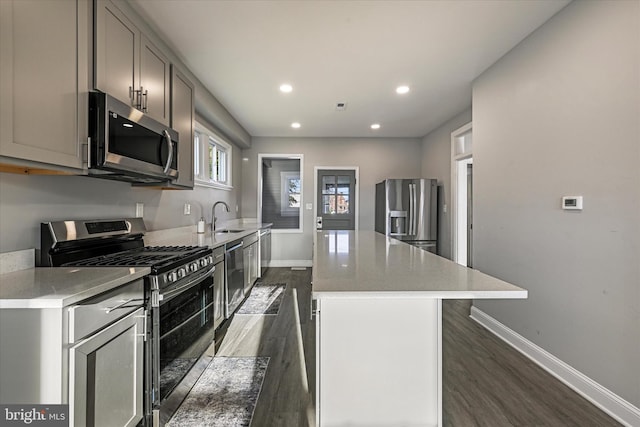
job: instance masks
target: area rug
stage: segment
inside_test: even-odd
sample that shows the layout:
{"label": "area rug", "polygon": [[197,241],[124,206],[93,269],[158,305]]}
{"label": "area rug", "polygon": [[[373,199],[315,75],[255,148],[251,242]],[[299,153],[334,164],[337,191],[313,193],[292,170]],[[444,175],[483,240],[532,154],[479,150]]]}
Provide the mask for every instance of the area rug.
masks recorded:
{"label": "area rug", "polygon": [[269,315],[278,313],[282,300],[286,286],[284,283],[270,284],[264,284],[259,282],[254,285],[250,295],[244,303],[235,314],[262,314]]}
{"label": "area rug", "polygon": [[214,357],[174,415],[165,427],[201,427],[205,426],[226,427],[236,427],[249,426],[263,382],[269,361],[269,357]]}
{"label": "area rug", "polygon": [[[169,394],[182,379],[197,361],[197,358],[178,358],[173,360],[168,364],[161,368],[160,379],[160,389],[163,397]],[[163,364],[163,360],[161,360],[161,367]]]}

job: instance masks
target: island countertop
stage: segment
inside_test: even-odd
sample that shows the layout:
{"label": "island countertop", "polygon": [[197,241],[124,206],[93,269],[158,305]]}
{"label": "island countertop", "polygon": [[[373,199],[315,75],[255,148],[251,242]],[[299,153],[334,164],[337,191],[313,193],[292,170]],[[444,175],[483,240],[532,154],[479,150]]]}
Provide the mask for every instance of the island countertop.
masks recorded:
{"label": "island countertop", "polygon": [[314,237],[313,266],[313,299],[331,297],[421,297],[447,299],[526,299],[529,291],[478,271],[457,264],[449,260],[373,231],[360,230],[358,231],[317,231]]}

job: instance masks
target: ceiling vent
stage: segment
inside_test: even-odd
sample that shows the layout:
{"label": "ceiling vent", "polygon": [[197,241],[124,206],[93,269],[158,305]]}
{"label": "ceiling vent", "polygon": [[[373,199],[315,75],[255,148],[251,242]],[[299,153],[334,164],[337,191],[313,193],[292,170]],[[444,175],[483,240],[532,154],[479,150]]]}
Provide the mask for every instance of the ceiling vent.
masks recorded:
{"label": "ceiling vent", "polygon": [[345,102],[339,102],[337,103],[336,104],[336,111],[345,111],[347,107],[347,103]]}

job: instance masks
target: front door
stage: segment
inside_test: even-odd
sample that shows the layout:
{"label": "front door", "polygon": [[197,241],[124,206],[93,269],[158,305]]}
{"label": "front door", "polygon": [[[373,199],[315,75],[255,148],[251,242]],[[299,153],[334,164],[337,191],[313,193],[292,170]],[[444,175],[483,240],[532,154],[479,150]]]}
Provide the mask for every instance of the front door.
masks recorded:
{"label": "front door", "polygon": [[327,230],[355,230],[355,170],[317,170],[317,191],[318,197],[317,204],[317,219],[316,217],[317,228]]}

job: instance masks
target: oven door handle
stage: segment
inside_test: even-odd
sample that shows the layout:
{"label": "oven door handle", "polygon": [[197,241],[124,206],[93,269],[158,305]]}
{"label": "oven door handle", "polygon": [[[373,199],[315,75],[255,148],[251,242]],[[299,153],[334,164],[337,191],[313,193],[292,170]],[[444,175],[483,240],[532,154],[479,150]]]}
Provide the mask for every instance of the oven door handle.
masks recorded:
{"label": "oven door handle", "polygon": [[196,278],[191,280],[187,283],[169,291],[165,293],[160,294],[159,297],[160,301],[170,299],[177,294],[193,286],[198,284],[201,280],[207,276],[211,275],[215,270],[215,265],[208,270],[204,273]]}

